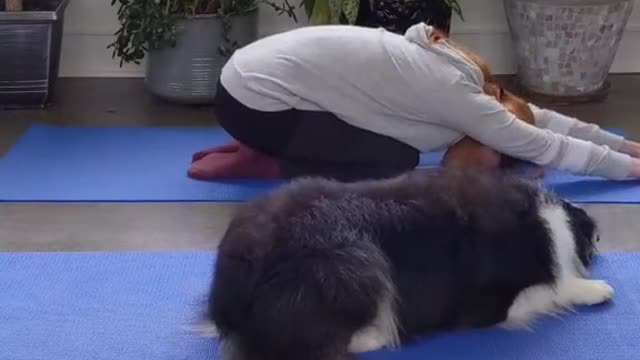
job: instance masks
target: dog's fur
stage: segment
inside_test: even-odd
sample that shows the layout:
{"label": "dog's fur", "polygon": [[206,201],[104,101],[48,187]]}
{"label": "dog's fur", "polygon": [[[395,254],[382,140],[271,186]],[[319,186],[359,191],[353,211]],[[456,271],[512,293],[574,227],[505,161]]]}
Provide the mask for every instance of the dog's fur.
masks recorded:
{"label": "dog's fur", "polygon": [[353,353],[400,346],[416,337],[439,331],[488,326],[526,326],[538,315],[555,313],[579,304],[595,304],[607,301],[614,293],[606,282],[585,279],[598,236],[596,225],[586,212],[532,185],[508,176],[456,169],[442,169],[427,173],[418,171],[388,180],[346,184],[320,179],[299,180],[245,206],[232,221],[219,249],[208,307],[209,315],[224,343],[224,360],[349,360]]}

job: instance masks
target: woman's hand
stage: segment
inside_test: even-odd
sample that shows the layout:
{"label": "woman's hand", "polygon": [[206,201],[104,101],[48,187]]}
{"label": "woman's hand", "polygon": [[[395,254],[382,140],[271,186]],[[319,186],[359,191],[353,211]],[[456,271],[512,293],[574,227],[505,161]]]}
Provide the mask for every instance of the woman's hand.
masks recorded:
{"label": "woman's hand", "polygon": [[629,176],[632,179],[640,179],[640,159],[635,159],[635,157],[632,161],[631,168]]}
{"label": "woman's hand", "polygon": [[631,156],[635,158],[640,158],[640,143],[632,141],[626,140],[625,139],[621,148],[621,152],[622,152]]}

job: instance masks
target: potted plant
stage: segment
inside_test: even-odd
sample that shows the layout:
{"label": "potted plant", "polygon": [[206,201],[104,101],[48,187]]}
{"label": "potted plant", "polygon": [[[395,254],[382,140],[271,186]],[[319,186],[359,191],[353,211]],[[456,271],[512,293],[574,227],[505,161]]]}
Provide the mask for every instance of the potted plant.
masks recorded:
{"label": "potted plant", "polygon": [[462,20],[462,10],[457,0],[302,0],[311,24],[353,24],[370,27],[382,27],[390,31],[402,34],[411,26],[420,22],[426,22],[444,31],[449,34],[452,15],[454,11]]}
{"label": "potted plant", "polygon": [[[163,99],[186,104],[211,104],[215,96],[217,83],[221,69],[234,50],[257,39],[257,7],[260,0],[112,0],[112,5],[119,3],[117,15],[121,25],[115,34],[117,39],[108,46],[113,50],[113,56],[120,58],[120,64],[132,62],[138,64],[147,56],[145,80],[146,88],[153,94]],[[265,2],[279,12],[287,14],[295,19],[294,8],[285,0],[280,4]]]}
{"label": "potted plant", "polygon": [[525,92],[552,102],[575,102],[601,100],[607,96],[609,86],[606,80],[633,7],[633,0],[504,0],[504,6],[515,50],[518,82]]}
{"label": "potted plant", "polygon": [[52,103],[59,66],[64,15],[68,0],[0,0],[0,30],[2,37],[0,44],[0,108],[21,108],[46,107]]}

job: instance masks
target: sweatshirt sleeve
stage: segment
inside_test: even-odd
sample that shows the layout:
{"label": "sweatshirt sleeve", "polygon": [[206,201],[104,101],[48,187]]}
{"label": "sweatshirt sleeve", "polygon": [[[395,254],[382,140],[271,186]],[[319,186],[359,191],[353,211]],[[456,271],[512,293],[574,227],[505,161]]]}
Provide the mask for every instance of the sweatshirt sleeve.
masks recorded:
{"label": "sweatshirt sleeve", "polygon": [[554,132],[572,137],[589,141],[599,145],[604,145],[616,151],[620,151],[625,138],[602,129],[597,125],[583,122],[575,118],[564,115],[548,109],[541,108],[533,104],[529,104],[535,118],[536,126],[550,130]]}
{"label": "sweatshirt sleeve", "polygon": [[587,140],[579,139],[527,124],[508,111],[494,98],[485,94],[474,85],[457,83],[449,85],[446,91],[441,91],[435,96],[438,104],[439,115],[443,124],[492,148],[501,153],[520,159],[574,173],[597,176],[618,180],[626,179],[631,172],[631,156],[612,150],[609,146],[596,144]]}

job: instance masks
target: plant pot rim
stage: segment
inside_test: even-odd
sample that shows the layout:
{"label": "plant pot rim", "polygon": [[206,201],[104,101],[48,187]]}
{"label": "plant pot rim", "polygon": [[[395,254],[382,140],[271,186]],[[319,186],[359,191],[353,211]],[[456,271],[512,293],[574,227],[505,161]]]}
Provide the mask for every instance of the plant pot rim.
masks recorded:
{"label": "plant pot rim", "polygon": [[[182,18],[182,20],[202,20],[217,19],[222,17],[222,15],[218,14],[199,14],[197,15],[192,15]],[[228,15],[234,17],[238,16],[241,16],[256,12],[258,8],[258,6],[256,5],[241,13],[232,13]]]}
{"label": "plant pot rim", "polygon": [[60,19],[70,0],[54,0],[58,3],[54,10],[46,11],[42,11],[38,10],[34,11],[27,10],[14,12],[0,11],[0,21],[5,22],[23,22],[46,21],[56,21]]}
{"label": "plant pot rim", "polygon": [[504,0],[510,2],[523,2],[534,3],[543,5],[556,6],[589,6],[607,4],[622,3],[631,1],[635,0]]}

